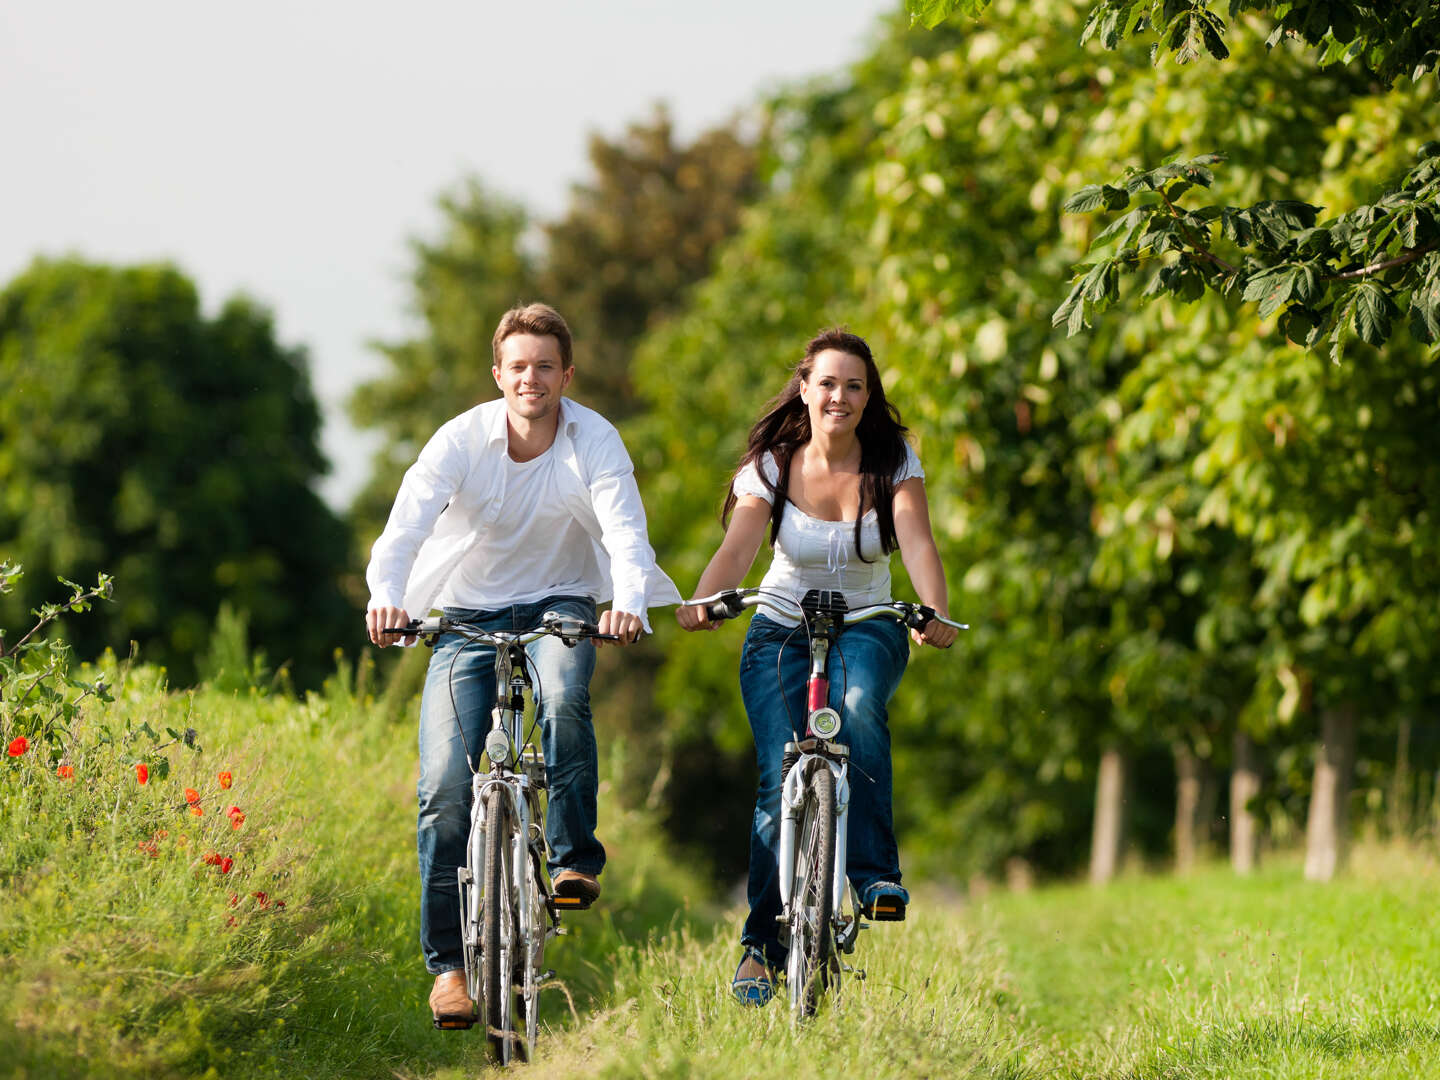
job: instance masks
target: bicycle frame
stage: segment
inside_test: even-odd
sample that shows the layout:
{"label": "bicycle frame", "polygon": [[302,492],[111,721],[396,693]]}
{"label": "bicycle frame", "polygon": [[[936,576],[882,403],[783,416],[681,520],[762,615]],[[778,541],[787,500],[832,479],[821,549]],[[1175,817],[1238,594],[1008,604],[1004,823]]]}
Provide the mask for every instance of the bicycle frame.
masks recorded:
{"label": "bicycle frame", "polygon": [[801,606],[809,624],[810,669],[807,679],[806,738],[786,743],[783,771],[779,844],[779,887],[783,911],[789,911],[793,894],[796,839],[812,761],[819,761],[834,774],[835,854],[830,886],[836,946],[846,953],[852,952],[862,922],[854,916],[859,902],[852,896],[845,868],[848,864],[849,746],[833,740],[843,724],[838,713],[829,707],[828,661],[831,647],[844,626],[845,600],[839,593],[811,592]]}

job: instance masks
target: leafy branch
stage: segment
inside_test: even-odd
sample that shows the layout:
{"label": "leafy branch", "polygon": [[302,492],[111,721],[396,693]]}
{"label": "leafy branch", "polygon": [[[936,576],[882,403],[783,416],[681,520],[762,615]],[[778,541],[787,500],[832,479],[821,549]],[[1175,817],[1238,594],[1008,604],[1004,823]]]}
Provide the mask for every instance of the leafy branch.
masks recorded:
{"label": "leafy branch", "polygon": [[[1115,246],[1115,254],[1082,265],[1051,323],[1074,335],[1118,297],[1121,279],[1158,260],[1161,264],[1141,295],[1142,302],[1168,295],[1184,301],[1198,300],[1207,290],[1257,303],[1261,318],[1276,317],[1287,339],[1316,349],[1328,341],[1332,360],[1338,361],[1350,335],[1377,347],[1391,338],[1396,320],[1408,311],[1411,335],[1428,345],[1440,341],[1440,143],[1427,143],[1397,191],[1317,226],[1321,208],[1296,200],[1266,200],[1245,208],[1222,205],[1188,206],[1194,194],[1214,184],[1212,166],[1225,162],[1224,154],[1210,154],[1145,171],[1131,168],[1117,182],[1081,187],[1063,206],[1067,213],[1125,212],[1090,242],[1089,253]],[[1222,242],[1237,250],[1235,255],[1221,255],[1217,249]]]}
{"label": "leafy branch", "polygon": [[[16,655],[30,647],[28,643],[47,626],[67,612],[80,613],[90,610],[93,601],[97,599],[110,600],[113,594],[113,577],[101,572],[93,588],[88,589],[62,577],[57,579],[72,590],[72,594],[66,602],[45,604],[31,613],[39,620],[15,645],[6,647],[4,630],[0,628],[0,659]],[[0,594],[10,592],[23,575],[23,569],[6,561],[0,564]],[[0,666],[0,681],[4,680],[7,671]]]}

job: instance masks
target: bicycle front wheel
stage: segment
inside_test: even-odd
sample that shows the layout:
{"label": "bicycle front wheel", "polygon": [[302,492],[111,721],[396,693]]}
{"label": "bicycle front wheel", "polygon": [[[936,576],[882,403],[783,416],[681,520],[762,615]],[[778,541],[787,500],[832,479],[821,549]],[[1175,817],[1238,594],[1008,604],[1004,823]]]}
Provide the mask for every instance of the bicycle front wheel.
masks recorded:
{"label": "bicycle front wheel", "polygon": [[515,1028],[514,986],[513,975],[518,929],[514,900],[512,857],[516,824],[505,790],[497,786],[487,791],[485,809],[484,863],[481,880],[483,891],[483,913],[481,943],[482,976],[488,1042],[493,1058],[506,1065],[521,1051],[522,1040]]}
{"label": "bicycle front wheel", "polygon": [[793,1015],[799,1020],[814,1015],[819,999],[829,986],[833,949],[832,928],[835,845],[835,777],[824,760],[814,760],[808,780],[798,822],[794,877],[788,914],[789,950],[787,965],[787,989]]}

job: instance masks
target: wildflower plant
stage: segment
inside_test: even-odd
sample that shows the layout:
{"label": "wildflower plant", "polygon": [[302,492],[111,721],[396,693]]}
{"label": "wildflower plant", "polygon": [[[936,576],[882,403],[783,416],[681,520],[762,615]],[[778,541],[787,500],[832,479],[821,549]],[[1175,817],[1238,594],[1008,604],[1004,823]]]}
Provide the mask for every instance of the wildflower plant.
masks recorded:
{"label": "wildflower plant", "polygon": [[[0,628],[0,739],[8,749],[5,758],[16,764],[28,756],[39,757],[50,770],[70,765],[76,750],[76,731],[86,699],[111,702],[110,689],[101,675],[88,682],[72,673],[70,648],[63,639],[43,634],[63,614],[87,612],[95,601],[111,599],[114,579],[101,572],[94,587],[85,587],[62,578],[58,580],[71,591],[65,602],[45,604],[32,612],[37,622],[11,645],[4,630]],[[0,595],[11,592],[24,573],[19,565],[0,561]]]}

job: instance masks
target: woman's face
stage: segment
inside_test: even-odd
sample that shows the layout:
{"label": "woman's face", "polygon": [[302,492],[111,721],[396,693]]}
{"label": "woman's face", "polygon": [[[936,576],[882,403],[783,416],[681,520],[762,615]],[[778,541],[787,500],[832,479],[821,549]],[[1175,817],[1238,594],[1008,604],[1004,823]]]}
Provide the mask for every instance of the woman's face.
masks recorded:
{"label": "woman's face", "polygon": [[827,349],[815,355],[810,375],[801,382],[801,397],[808,409],[812,432],[822,432],[828,435],[842,435],[854,433],[869,397],[866,365],[862,359],[852,354],[833,349]]}

